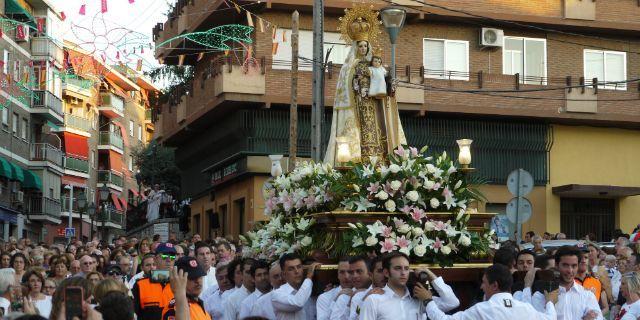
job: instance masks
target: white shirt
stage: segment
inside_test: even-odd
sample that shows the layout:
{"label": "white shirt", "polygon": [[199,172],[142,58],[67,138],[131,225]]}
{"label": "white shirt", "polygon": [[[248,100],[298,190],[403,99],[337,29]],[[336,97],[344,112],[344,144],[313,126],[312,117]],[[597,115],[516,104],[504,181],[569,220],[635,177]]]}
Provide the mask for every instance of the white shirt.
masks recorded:
{"label": "white shirt", "polygon": [[620,290],[621,283],[622,277],[621,273],[615,268],[613,268],[607,270],[609,277],[610,275],[610,279],[612,290],[612,294],[615,302],[616,301],[617,301]]}
{"label": "white shirt", "polygon": [[[591,310],[595,311],[597,315],[596,320],[603,320],[603,315],[594,294],[590,291],[585,289],[580,285],[575,282],[568,291],[561,285],[559,289],[558,301],[555,305],[558,320],[572,320],[576,319],[580,320],[584,316]],[[545,297],[542,293],[536,292],[532,298],[532,303],[534,306],[544,304]]]}
{"label": "white shirt", "polygon": [[316,305],[317,315],[317,320],[329,320],[331,313],[331,308],[335,301],[334,300],[339,292],[343,289],[341,286],[339,286],[325,292],[318,296]]}
{"label": "white shirt", "polygon": [[9,300],[3,297],[0,297],[0,312],[2,312],[2,315],[3,317],[9,314],[10,310],[10,304],[11,304]]}
{"label": "white shirt", "polygon": [[212,319],[223,319],[224,309],[224,302],[226,298],[231,290],[223,291],[225,292],[220,292],[219,288],[212,293],[207,295],[207,299],[203,300],[204,304],[205,311],[206,311],[211,315]]}
{"label": "white shirt", "polygon": [[426,315],[420,308],[422,304],[418,300],[411,297],[407,288],[404,288],[405,292],[402,296],[397,295],[387,284],[384,289],[385,293],[382,295],[371,295],[362,303],[360,319],[365,320],[411,320],[422,319],[426,320]]}
{"label": "white shirt", "polygon": [[132,289],[137,280],[141,279],[144,275],[144,272],[140,272],[136,274],[129,280],[128,285],[129,289]]}
{"label": "white shirt", "polygon": [[254,316],[252,313],[253,306],[259,297],[260,298],[263,294],[261,291],[257,289],[241,302],[239,315],[237,319],[243,319],[247,317]]}
{"label": "white shirt", "polygon": [[634,320],[638,319],[639,316],[640,318],[640,300],[639,300],[634,303],[630,304],[625,303],[622,307],[620,311],[621,314],[624,310],[624,313],[620,319],[621,320]]}
{"label": "white shirt", "polygon": [[270,292],[263,295],[259,298],[257,300],[254,304],[251,313],[253,316],[266,318],[270,320],[275,320],[276,318],[273,307],[272,301],[272,297],[273,291]]}
{"label": "white shirt", "polygon": [[[216,277],[216,270],[214,266],[211,266],[207,272],[207,274],[203,279],[203,285],[200,297],[204,301],[206,297],[205,292],[207,292],[207,289],[213,287],[217,287],[218,285]],[[213,291],[208,291],[211,292]]]}
{"label": "white shirt", "polygon": [[506,292],[493,294],[490,299],[486,301],[478,303],[466,310],[458,312],[452,315],[447,315],[437,307],[435,301],[430,302],[427,306],[427,313],[430,320],[461,320],[465,319],[474,320],[524,320],[555,319],[555,311],[551,302],[548,303],[550,313],[546,314],[540,313],[535,310],[532,305],[514,299],[510,293]]}
{"label": "white shirt", "polygon": [[42,317],[49,318],[51,312],[52,306],[52,297],[50,296],[45,295],[45,299],[39,300],[32,300],[33,304],[37,308],[38,312]]}
{"label": "white shirt", "polygon": [[234,320],[238,319],[238,315],[240,310],[240,306],[241,302],[251,294],[243,285],[228,296],[224,303],[224,319],[229,320]]}
{"label": "white shirt", "polygon": [[340,295],[334,302],[331,306],[330,316],[329,320],[344,320],[348,319],[349,315],[349,304],[352,299],[349,295]]}
{"label": "white shirt", "polygon": [[286,283],[276,290],[274,290],[271,297],[274,311],[277,319],[280,320],[307,320],[311,319],[306,316],[309,311],[311,305],[313,305],[313,300],[310,298],[313,284],[310,279],[305,279],[298,290],[294,289],[290,284]]}

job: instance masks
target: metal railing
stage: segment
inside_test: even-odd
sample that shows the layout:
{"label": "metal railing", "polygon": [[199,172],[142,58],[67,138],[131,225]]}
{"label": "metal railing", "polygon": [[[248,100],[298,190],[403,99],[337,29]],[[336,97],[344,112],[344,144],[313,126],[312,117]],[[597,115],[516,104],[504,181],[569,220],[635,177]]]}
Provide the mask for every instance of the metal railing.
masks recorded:
{"label": "metal railing", "polygon": [[102,145],[111,145],[120,149],[123,149],[123,145],[124,145],[122,137],[119,136],[112,132],[103,131],[101,132],[100,133],[99,140],[99,144]]}
{"label": "metal railing", "polygon": [[145,120],[150,121],[152,121],[152,109],[146,109],[145,112]]}
{"label": "metal railing", "polygon": [[63,159],[63,154],[61,150],[47,143],[32,143],[31,145],[30,160],[43,161],[48,161],[53,163],[59,166],[61,166],[63,162],[62,157]]}
{"label": "metal railing", "polygon": [[61,206],[60,201],[46,197],[30,197],[26,203],[26,212],[29,214],[46,215],[58,218],[60,217],[61,210]]}
{"label": "metal railing", "polygon": [[57,114],[63,117],[62,103],[61,99],[57,97],[50,92],[46,90],[33,90],[33,97],[32,106],[35,108],[49,108]]}
{"label": "metal railing", "polygon": [[59,62],[62,62],[64,57],[63,49],[54,43],[50,38],[46,37],[33,37],[31,40],[32,55],[37,56],[48,56],[54,59]]}
{"label": "metal railing", "polygon": [[115,109],[118,113],[124,113],[124,100],[120,97],[112,93],[101,93],[101,97],[102,101],[101,105],[98,107],[104,107],[111,108]]}
{"label": "metal railing", "polygon": [[87,132],[91,130],[91,122],[90,120],[86,118],[80,117],[70,114],[66,113],[64,117],[64,126],[66,127],[70,127],[76,129],[82,130]]}
{"label": "metal railing", "polygon": [[104,222],[109,222],[122,226],[124,218],[123,220],[124,215],[123,213],[112,208],[110,208],[103,212],[100,212],[97,216],[97,220],[95,220],[99,223]]}
{"label": "metal railing", "polygon": [[[62,212],[69,212],[70,197],[61,197],[61,204]],[[73,208],[73,212],[79,212],[79,209],[77,199],[79,197],[75,196],[74,195]]]}
{"label": "metal railing", "polygon": [[119,187],[123,187],[123,179],[122,175],[113,171],[109,170],[98,170],[98,183],[109,183],[115,185]]}
{"label": "metal railing", "polygon": [[64,162],[64,168],[72,170],[81,172],[88,173],[89,169],[89,162],[86,160],[80,159],[73,157],[67,156],[63,158]]}

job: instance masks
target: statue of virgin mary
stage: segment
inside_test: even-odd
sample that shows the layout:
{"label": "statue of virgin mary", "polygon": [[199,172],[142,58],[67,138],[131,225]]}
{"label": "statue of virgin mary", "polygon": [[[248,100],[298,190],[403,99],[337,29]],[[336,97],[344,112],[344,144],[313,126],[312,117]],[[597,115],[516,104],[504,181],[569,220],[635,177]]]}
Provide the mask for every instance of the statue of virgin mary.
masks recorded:
{"label": "statue of virgin mary", "polygon": [[338,140],[347,141],[352,162],[370,162],[372,157],[382,160],[399,145],[406,144],[406,140],[400,120],[396,101],[393,94],[394,86],[390,86],[388,94],[383,97],[368,95],[372,80],[371,63],[379,31],[380,22],[377,17],[378,13],[363,5],[358,5],[351,9],[345,10],[345,16],[341,18],[340,30],[343,38],[352,44],[350,51],[341,68],[338,79],[334,102],[329,144],[325,156],[325,163],[338,164],[336,158],[338,146]]}

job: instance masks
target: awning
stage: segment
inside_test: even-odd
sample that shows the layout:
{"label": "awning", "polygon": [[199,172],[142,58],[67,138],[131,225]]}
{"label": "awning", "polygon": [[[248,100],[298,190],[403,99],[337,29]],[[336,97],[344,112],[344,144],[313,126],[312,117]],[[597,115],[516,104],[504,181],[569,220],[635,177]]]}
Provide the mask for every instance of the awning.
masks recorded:
{"label": "awning", "polygon": [[589,197],[604,198],[616,198],[640,195],[640,187],[628,187],[605,185],[591,185],[569,184],[570,185],[565,185],[554,187],[552,189],[553,194],[563,197],[568,197],[585,198]]}
{"label": "awning", "polygon": [[88,143],[88,138],[86,137],[67,132],[64,132],[64,146],[66,154],[86,160],[88,159],[89,150]]}
{"label": "awning", "polygon": [[117,122],[111,122],[115,125],[120,129],[124,144],[125,148],[129,146],[129,138],[127,130],[124,127],[121,123]]}
{"label": "awning", "polygon": [[59,131],[60,130],[59,126],[52,122],[53,121],[47,120],[46,122],[49,127],[56,131]]}
{"label": "awning", "polygon": [[22,187],[24,188],[42,190],[42,183],[41,178],[32,171],[30,170],[25,170],[23,171],[24,175],[24,182]]}
{"label": "awning", "polygon": [[66,185],[71,185],[75,187],[85,188],[87,185],[87,179],[75,176],[72,176],[66,175],[61,177],[61,184]]}
{"label": "awning", "polygon": [[10,165],[12,169],[12,175],[11,180],[17,181],[24,182],[24,176],[23,169],[14,163],[13,162],[9,162]]}
{"label": "awning", "polygon": [[33,16],[33,8],[26,8],[22,5],[16,0],[5,0],[5,14],[18,14],[23,15],[29,18],[28,24],[34,28],[36,28],[35,20]]}
{"label": "awning", "polygon": [[122,206],[119,200],[119,199],[116,194],[112,193],[111,194],[111,195],[113,203],[118,211],[122,211]]}
{"label": "awning", "polygon": [[7,177],[5,178],[12,179],[13,177],[11,164],[10,166],[9,162],[5,159],[0,157],[0,176]]}
{"label": "awning", "polygon": [[122,155],[112,150],[109,150],[109,168],[118,172],[123,172],[123,164]]}
{"label": "awning", "polygon": [[128,208],[128,204],[126,200],[122,198],[119,198],[123,208],[124,208],[125,213],[126,212]]}
{"label": "awning", "polygon": [[7,222],[15,224],[17,224],[17,215],[21,213],[20,212],[7,208],[0,206],[0,221]]}

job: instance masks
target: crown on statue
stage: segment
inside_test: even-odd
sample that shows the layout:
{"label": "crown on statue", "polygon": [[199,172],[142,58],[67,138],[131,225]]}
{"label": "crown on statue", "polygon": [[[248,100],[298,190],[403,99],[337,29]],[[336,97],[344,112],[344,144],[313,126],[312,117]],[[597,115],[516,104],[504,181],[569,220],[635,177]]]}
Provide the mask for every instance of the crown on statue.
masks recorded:
{"label": "crown on statue", "polygon": [[361,17],[359,17],[349,25],[348,32],[350,38],[355,41],[369,41],[369,34],[371,30],[371,24],[365,20]]}
{"label": "crown on statue", "polygon": [[339,19],[340,23],[338,30],[342,33],[342,38],[350,44],[352,41],[368,41],[372,47],[376,47],[378,44],[378,37],[381,32],[380,27],[381,22],[378,18],[378,12],[373,10],[373,6],[362,4],[358,4],[350,9],[345,9],[345,15]]}

